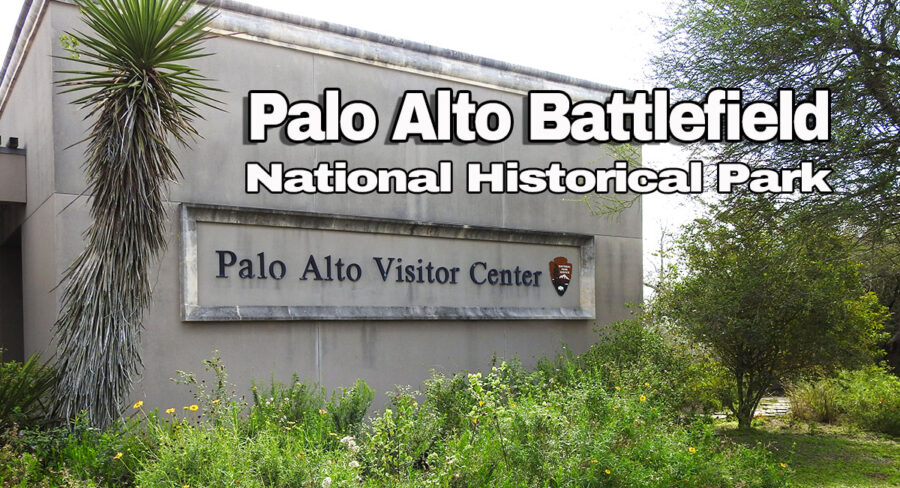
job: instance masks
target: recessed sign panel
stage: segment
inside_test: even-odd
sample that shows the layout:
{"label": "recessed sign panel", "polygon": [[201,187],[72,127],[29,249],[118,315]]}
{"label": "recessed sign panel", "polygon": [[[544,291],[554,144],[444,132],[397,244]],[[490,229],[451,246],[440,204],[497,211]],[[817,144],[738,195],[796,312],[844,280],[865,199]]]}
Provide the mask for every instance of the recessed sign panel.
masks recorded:
{"label": "recessed sign panel", "polygon": [[182,207],[184,319],[189,321],[250,320],[456,319],[585,319],[594,317],[594,285],[593,238],[589,236],[323,215],[187,205]]}

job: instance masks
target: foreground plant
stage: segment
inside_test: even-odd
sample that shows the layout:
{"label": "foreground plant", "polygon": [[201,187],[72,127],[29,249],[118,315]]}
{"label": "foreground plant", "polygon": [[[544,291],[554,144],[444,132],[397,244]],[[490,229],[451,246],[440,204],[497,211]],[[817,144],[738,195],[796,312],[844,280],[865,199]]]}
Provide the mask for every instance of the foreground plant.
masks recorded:
{"label": "foreground plant", "polygon": [[173,139],[184,145],[197,134],[191,123],[200,116],[197,106],[215,103],[208,94],[207,79],[181,62],[205,55],[200,45],[209,35],[203,30],[215,16],[208,6],[188,14],[195,1],[163,0],[76,0],[84,21],[94,33],[67,32],[74,61],[90,66],[91,71],[63,71],[72,76],[59,82],[69,91],[89,91],[72,103],[88,110],[87,118],[92,120],[84,166],[91,200],[92,224],[85,233],[86,247],[66,272],[61,310],[55,326],[58,341],[57,366],[61,373],[55,415],[68,419],[84,409],[93,425],[106,426],[117,416],[141,365],[140,338],[142,316],[152,297],[148,274],[152,264],[165,245],[166,213],[162,199],[166,184],[175,180],[180,171],[169,141]]}

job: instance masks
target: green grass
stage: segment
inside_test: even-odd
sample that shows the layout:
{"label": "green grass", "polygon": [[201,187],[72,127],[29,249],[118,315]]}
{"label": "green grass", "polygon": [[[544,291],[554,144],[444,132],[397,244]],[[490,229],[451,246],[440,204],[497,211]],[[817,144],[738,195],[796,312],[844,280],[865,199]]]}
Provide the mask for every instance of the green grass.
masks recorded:
{"label": "green grass", "polygon": [[900,438],[868,433],[845,427],[820,424],[791,425],[779,420],[768,420],[764,422],[754,421],[754,430],[747,432],[734,431],[737,422],[725,422],[718,425],[721,434],[737,442],[750,446],[760,444],[770,450],[776,458],[788,464],[792,487],[900,487]]}

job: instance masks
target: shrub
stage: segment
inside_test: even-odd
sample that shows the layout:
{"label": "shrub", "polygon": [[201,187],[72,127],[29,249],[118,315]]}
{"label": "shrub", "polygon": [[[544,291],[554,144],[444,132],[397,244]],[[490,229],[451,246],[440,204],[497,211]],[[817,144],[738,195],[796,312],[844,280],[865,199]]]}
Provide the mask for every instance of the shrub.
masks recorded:
{"label": "shrub", "polygon": [[287,385],[271,380],[267,386],[258,385],[255,381],[252,388],[252,395],[254,406],[251,415],[255,420],[260,421],[271,418],[297,422],[302,422],[308,419],[317,417],[325,405],[325,390],[317,384],[310,384],[300,381],[299,376],[295,373],[292,377],[291,383]]}
{"label": "shrub", "polygon": [[467,379],[468,374],[463,372],[446,376],[440,373],[433,373],[431,378],[425,381],[425,400],[442,423],[445,428],[451,431],[456,431],[466,427],[469,420],[467,414],[475,400],[469,391]]}
{"label": "shrub", "polygon": [[799,381],[788,388],[792,409],[792,415],[796,418],[808,421],[849,423],[866,430],[900,436],[900,379],[887,371],[884,366],[873,366],[851,371],[842,371],[832,378],[823,378],[816,380]]}
{"label": "shrub", "polygon": [[363,439],[363,454],[368,469],[374,476],[392,478],[426,466],[427,460],[440,438],[441,430],[440,420],[428,409],[421,407],[417,401],[418,392],[410,392],[408,388],[398,388],[397,391],[389,393],[390,405],[382,414],[372,419],[372,426]]}
{"label": "shrub", "polygon": [[134,478],[133,474],[145,456],[155,448],[141,425],[141,419],[134,417],[126,421],[117,422],[102,430],[90,426],[86,417],[83,413],[65,425],[9,432],[7,436],[7,449],[18,454],[16,465],[27,468],[23,479],[30,479],[32,484],[39,485],[38,480],[46,480],[50,485],[73,486],[89,483],[104,486],[131,486]]}
{"label": "shrub", "polygon": [[670,414],[662,391],[642,384],[629,389],[608,388],[598,371],[585,369],[586,358],[566,352],[558,359],[543,361],[539,371],[525,371],[517,362],[496,364],[488,373],[434,374],[423,395],[403,387],[390,394],[390,405],[368,425],[360,423],[374,394],[363,381],[333,394],[327,405],[320,387],[298,382],[254,387],[254,404],[249,407],[229,394],[224,367],[216,358],[204,364],[217,376],[208,392],[205,382],[185,372],[181,377],[195,392],[200,412],[167,411],[162,417],[135,404],[136,416],[117,427],[101,431],[89,428],[82,419],[68,429],[48,429],[12,436],[18,441],[0,452],[2,480],[14,480],[10,486],[239,486],[243,487],[398,486],[462,487],[467,486],[622,486],[645,487],[696,486],[732,486],[737,479],[746,488],[784,486],[786,474],[780,463],[762,448],[745,448],[716,437],[709,421],[675,422]]}
{"label": "shrub", "polygon": [[[599,376],[607,389],[621,388],[631,391],[650,387],[661,403],[676,413],[709,413],[720,410],[730,403],[732,392],[728,377],[723,367],[695,346],[686,343],[680,338],[648,320],[643,315],[633,319],[613,323],[601,330],[599,340],[581,357],[583,371]],[[570,374],[572,365],[560,370]]]}
{"label": "shrub", "polygon": [[836,380],[839,386],[839,392],[836,401],[841,412],[845,415],[847,420],[863,429],[900,436],[900,378],[890,373],[883,366],[873,366],[853,371],[841,371]]}
{"label": "shrub", "polygon": [[839,389],[834,379],[823,379],[818,381],[802,380],[793,383],[787,386],[786,390],[791,406],[791,413],[794,418],[809,422],[816,422],[833,423],[837,421],[840,414],[837,401]]}
{"label": "shrub", "polygon": [[374,398],[374,392],[362,379],[358,379],[353,387],[342,389],[340,393],[334,391],[326,409],[330,413],[337,433],[342,434],[357,434],[361,426],[366,413]]}
{"label": "shrub", "polygon": [[48,394],[55,388],[57,377],[56,371],[50,366],[41,364],[39,354],[33,354],[23,363],[15,361],[2,362],[2,349],[0,349],[0,431],[16,424],[23,426],[31,425],[44,420],[48,410],[47,400]]}

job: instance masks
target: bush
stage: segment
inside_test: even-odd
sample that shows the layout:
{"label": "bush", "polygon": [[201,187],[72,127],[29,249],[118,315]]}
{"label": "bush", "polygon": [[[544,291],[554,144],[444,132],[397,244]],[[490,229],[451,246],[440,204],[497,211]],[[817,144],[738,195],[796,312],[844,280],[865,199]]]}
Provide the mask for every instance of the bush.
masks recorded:
{"label": "bush", "polygon": [[28,426],[43,421],[48,412],[47,405],[47,396],[55,388],[57,377],[56,371],[50,366],[41,364],[39,354],[32,355],[23,363],[15,361],[2,362],[2,349],[0,349],[0,431],[10,427],[14,424],[22,426]]}
{"label": "bush", "polygon": [[611,324],[601,331],[599,339],[582,357],[584,371],[598,375],[607,389],[641,390],[650,387],[661,403],[676,413],[708,413],[721,410],[731,403],[732,391],[731,383],[723,367],[696,347],[686,343],[660,326],[652,323],[644,315],[634,319],[622,321]]}
{"label": "bush", "polygon": [[847,420],[863,429],[900,436],[900,379],[887,371],[884,367],[874,366],[868,368],[852,371],[844,371],[839,374],[836,380],[839,386],[839,393],[836,400],[839,408],[844,414]]}
{"label": "bush", "polygon": [[824,379],[819,381],[801,380],[788,385],[785,389],[791,405],[791,414],[796,419],[809,422],[835,423],[840,415],[837,400],[839,389],[834,379]]}
{"label": "bush", "polygon": [[362,422],[374,398],[374,391],[361,379],[357,379],[355,386],[342,390],[338,395],[338,391],[333,392],[327,408],[331,415],[336,432],[343,435],[348,434],[357,434],[362,426]]}
{"label": "bush", "polygon": [[851,371],[841,371],[836,377],[814,380],[800,381],[789,387],[788,392],[792,407],[792,415],[801,420],[833,423],[838,422],[849,423],[865,430],[900,436],[900,379],[887,371],[884,366],[872,366],[867,368]]}
{"label": "bush", "polygon": [[253,419],[259,422],[263,422],[267,419],[281,419],[286,421],[303,422],[308,419],[317,418],[320,410],[324,409],[325,403],[325,390],[317,384],[308,384],[301,381],[296,373],[292,376],[291,384],[287,385],[271,380],[267,386],[261,386],[254,383],[252,389],[252,396],[254,407],[251,412]]}
{"label": "bush", "polygon": [[475,486],[628,486],[633,487],[732,486],[737,479],[747,488],[784,486],[786,470],[763,448],[748,449],[720,439],[707,420],[688,422],[673,420],[661,389],[643,384],[621,389],[607,387],[597,364],[566,351],[559,358],[543,361],[536,371],[525,371],[518,362],[501,363],[485,373],[436,374],[427,383],[424,395],[402,387],[390,394],[390,405],[367,426],[361,420],[374,395],[361,379],[352,387],[334,393],[326,405],[321,387],[295,380],[290,384],[254,385],[252,407],[237,399],[227,383],[225,369],[216,357],[203,363],[216,377],[209,384],[183,372],[180,381],[194,388],[198,404],[185,411],[145,412],[140,401],[133,406],[135,414],[129,421],[103,431],[92,430],[81,420],[69,427],[16,434],[0,454],[0,476],[5,486],[237,486],[248,487],[429,486],[452,487]]}

